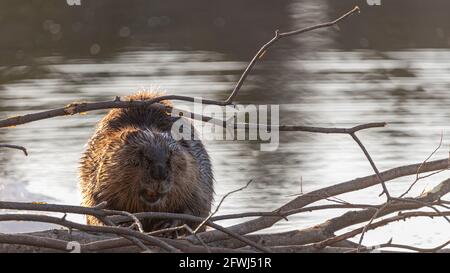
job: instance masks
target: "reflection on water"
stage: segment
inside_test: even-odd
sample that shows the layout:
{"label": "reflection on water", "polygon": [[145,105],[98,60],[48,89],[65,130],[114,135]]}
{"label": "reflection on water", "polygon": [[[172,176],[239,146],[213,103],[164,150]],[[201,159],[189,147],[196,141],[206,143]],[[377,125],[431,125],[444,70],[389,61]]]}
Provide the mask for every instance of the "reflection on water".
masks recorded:
{"label": "reflection on water", "polygon": [[[304,1],[264,3],[252,13],[232,16],[218,11],[211,13],[212,6],[204,3],[190,32],[194,37],[176,33],[162,34],[152,28],[148,38],[144,31],[169,17],[167,27],[174,31],[187,28],[184,15],[172,10],[165,10],[154,0],[155,8],[145,21],[146,27],[139,27],[139,20],[126,26],[127,15],[118,16],[117,22],[123,24],[115,35],[130,36],[118,44],[116,36],[99,37],[94,52],[82,53],[75,45],[91,45],[94,39],[63,33],[59,44],[47,43],[45,47],[34,50],[12,42],[8,46],[0,45],[3,53],[13,50],[15,55],[2,54],[0,72],[0,118],[56,107],[75,101],[98,101],[128,94],[144,88],[159,88],[171,93],[223,100],[230,91],[250,56],[262,42],[271,37],[273,26],[292,28],[330,19],[358,1]],[[358,16],[355,34],[350,34],[353,25],[345,22],[341,32],[328,30],[283,41],[266,54],[246,83],[238,99],[243,103],[281,104],[281,123],[326,126],[351,126],[359,123],[385,121],[389,123],[389,127],[362,132],[360,135],[381,170],[424,160],[438,145],[441,133],[449,131],[450,105],[450,50],[441,43],[439,34],[427,47],[410,47],[410,40],[423,45],[420,33],[409,38],[408,45],[396,41],[378,48],[366,43],[390,37],[387,26],[380,26],[380,30],[361,35],[361,23],[372,24],[382,15],[389,21],[393,16],[385,10],[369,10],[366,17]],[[206,145],[212,158],[216,179],[217,201],[224,194],[243,185],[250,179],[255,179],[249,188],[228,198],[220,209],[221,213],[271,210],[292,199],[301,189],[305,192],[357,177],[372,174],[370,166],[352,139],[341,135],[319,135],[289,132],[281,132],[279,149],[275,152],[260,152],[257,143],[222,141],[208,141]],[[0,142],[26,145],[31,155],[25,158],[19,151],[2,150],[0,154],[0,200],[39,201],[78,204],[80,199],[77,183],[77,165],[83,146],[94,130],[94,125],[105,112],[101,111],[75,116],[57,118],[0,130]],[[446,223],[429,225],[430,220],[414,220],[411,225],[397,224],[369,233],[366,240],[371,243],[384,242],[392,236],[397,243],[414,241],[417,245],[430,246],[446,240]],[[339,215],[342,211],[297,215],[273,228],[278,231],[309,226],[321,222],[327,217]],[[33,16],[47,32],[50,18],[63,30],[79,21],[76,17],[63,19],[46,10]],[[373,187],[356,194],[342,195],[343,200],[378,204],[383,199],[376,199],[381,187]],[[413,194],[431,187],[449,175],[443,173],[419,183]],[[387,186],[395,193],[405,191],[411,178],[397,180]],[[429,26],[435,28],[438,24],[444,34],[449,35],[448,24],[439,25],[446,19],[430,14]],[[435,158],[448,157],[448,137],[444,136],[444,145]],[[96,26],[111,30],[104,25],[111,19],[88,16],[86,20],[100,20]],[[0,231],[19,231],[15,225],[1,223]],[[81,39],[70,47],[64,39],[72,35]],[[241,23],[238,19],[245,21],[246,36],[240,32]],[[234,10],[233,4],[226,4],[223,10]],[[357,37],[343,41],[342,37]],[[28,226],[29,230],[43,227]],[[426,224],[427,232],[420,231]],[[252,7],[243,5],[243,11]],[[131,6],[130,12],[139,12]],[[266,17],[271,20],[253,20]],[[204,20],[211,23],[200,24]]]}

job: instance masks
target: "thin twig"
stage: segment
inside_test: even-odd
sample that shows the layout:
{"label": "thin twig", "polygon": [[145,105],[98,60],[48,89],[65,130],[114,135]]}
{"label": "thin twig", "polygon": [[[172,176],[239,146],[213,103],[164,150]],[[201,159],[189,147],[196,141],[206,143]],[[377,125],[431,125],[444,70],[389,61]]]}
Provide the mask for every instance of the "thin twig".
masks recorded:
{"label": "thin twig", "polygon": [[17,149],[22,151],[25,155],[26,156],[28,156],[28,153],[26,148],[22,146],[7,144],[0,144],[0,148],[4,148]]}
{"label": "thin twig", "polygon": [[366,232],[372,223],[378,216],[378,215],[390,205],[391,201],[389,199],[385,204],[376,210],[376,211],[367,224],[363,227],[360,238],[358,242],[357,252],[359,251],[360,247],[362,247],[364,236]]}
{"label": "thin twig", "polygon": [[360,11],[359,7],[355,6],[354,8],[338,18],[333,21],[312,26],[297,30],[290,31],[281,33],[277,30],[273,38],[268,42],[261,47],[252,59],[241,76],[234,89],[231,94],[225,102],[227,104],[232,103],[234,99],[237,95],[247,77],[256,63],[258,59],[260,59],[262,55],[266,53],[270,46],[271,46],[275,43],[282,38],[300,34],[311,31],[317,29],[333,26],[355,13]]}
{"label": "thin twig", "polygon": [[198,232],[205,224],[207,222],[215,215],[226,198],[232,194],[243,190],[247,188],[253,181],[251,178],[246,184],[246,185],[240,188],[227,193],[227,194],[224,195],[219,203],[216,207],[214,211],[210,213],[208,217],[204,218],[206,219],[200,223],[194,231],[194,234],[197,234]]}
{"label": "thin twig", "polygon": [[[419,172],[423,164],[424,164],[441,148],[443,141],[443,132],[441,132],[440,139],[439,143],[437,147],[423,162],[419,167],[417,172],[415,181],[411,184],[407,190],[399,196],[399,198],[403,198],[405,195],[409,193],[409,192],[420,179],[424,178],[426,177],[419,177]],[[441,169],[440,171],[442,171]]]}
{"label": "thin twig", "polygon": [[351,135],[351,136],[359,146],[363,152],[370,163],[372,167],[375,172],[377,177],[381,184],[383,189],[383,192],[379,195],[385,194],[388,200],[391,198],[390,194],[385,183],[382,178],[379,171],[371,157],[369,153],[363,144],[354,132],[349,134]]}

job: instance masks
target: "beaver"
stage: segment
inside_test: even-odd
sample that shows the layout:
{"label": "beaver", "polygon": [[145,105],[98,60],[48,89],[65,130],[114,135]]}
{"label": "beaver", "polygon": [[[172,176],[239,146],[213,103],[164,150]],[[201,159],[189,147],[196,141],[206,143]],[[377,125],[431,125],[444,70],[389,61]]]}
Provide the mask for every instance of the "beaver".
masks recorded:
{"label": "beaver", "polygon": [[[214,194],[213,185],[214,179],[208,154],[201,141],[197,138],[185,139],[175,138],[171,131],[173,123],[180,118],[190,124],[185,117],[172,117],[163,106],[171,106],[171,101],[162,101],[161,103],[142,106],[111,110],[98,124],[95,132],[87,144],[87,148],[81,158],[80,175],[80,184],[82,196],[82,205],[92,207],[106,201],[106,209],[120,210],[132,213],[143,212],[165,212],[190,214],[196,216],[205,217],[209,215]],[[148,232],[163,228],[186,224],[193,228],[199,223],[193,223],[155,219],[142,220],[143,230]],[[152,99],[162,94],[148,91],[134,94],[125,98],[130,101],[143,101]],[[92,216],[87,216],[87,224],[98,225],[102,224],[98,219]]]}

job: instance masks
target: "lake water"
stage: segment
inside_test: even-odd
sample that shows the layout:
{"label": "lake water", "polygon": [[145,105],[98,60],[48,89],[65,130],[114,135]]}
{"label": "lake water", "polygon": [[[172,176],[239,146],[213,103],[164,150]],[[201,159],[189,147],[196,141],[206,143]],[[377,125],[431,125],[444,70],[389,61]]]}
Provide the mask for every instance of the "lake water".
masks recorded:
{"label": "lake water", "polygon": [[[222,3],[219,8],[208,1],[200,1],[190,6],[169,9],[158,1],[130,1],[129,5],[101,1],[76,8],[50,1],[37,7],[16,3],[0,9],[0,18],[3,22],[0,64],[0,118],[59,107],[75,101],[103,101],[144,89],[157,88],[169,93],[222,100],[227,97],[245,66],[259,46],[272,37],[274,29],[286,30],[330,20],[359,3],[363,12],[341,24],[339,30],[332,28],[282,40],[267,53],[249,77],[237,98],[240,104],[280,104],[280,123],[317,126],[348,127],[367,122],[389,122],[386,128],[367,130],[359,134],[380,170],[423,161],[438,145],[443,132],[443,145],[434,158],[444,158],[449,156],[450,82],[450,24],[448,16],[441,11],[449,8],[450,4],[440,0],[424,12],[421,1],[399,1],[394,4],[383,3],[381,7],[369,7],[362,1],[297,1],[253,1]],[[272,210],[291,200],[301,189],[305,192],[374,173],[362,152],[348,135],[323,135],[299,132],[280,132],[280,146],[275,152],[261,152],[257,142],[241,141],[207,141],[206,146],[212,159],[216,181],[216,202],[226,193],[242,186],[250,179],[254,180],[250,187],[227,198],[220,209],[220,214]],[[0,199],[14,201],[38,201],[67,204],[80,204],[77,173],[79,158],[98,121],[106,111],[98,111],[81,115],[55,118],[0,130],[0,142],[26,146],[30,154],[27,158],[18,150],[0,150]],[[366,244],[384,243],[392,237],[395,243],[408,243],[425,247],[435,246],[448,240],[449,226],[445,220],[418,219],[390,225],[366,234]],[[282,221],[269,231],[282,231],[308,227],[343,213],[340,209],[322,212],[306,213],[291,217],[289,222]],[[347,201],[378,204],[384,200],[378,197],[381,187],[377,186],[356,193],[339,196]],[[0,232],[18,232],[45,229],[48,225],[32,224],[0,223]],[[417,183],[410,195],[416,195],[449,177],[448,171]],[[387,183],[393,194],[405,192],[414,176]],[[28,14],[30,18],[19,23],[16,18]],[[83,221],[82,217],[70,216],[72,220]],[[178,107],[188,106],[182,102],[174,102]]]}

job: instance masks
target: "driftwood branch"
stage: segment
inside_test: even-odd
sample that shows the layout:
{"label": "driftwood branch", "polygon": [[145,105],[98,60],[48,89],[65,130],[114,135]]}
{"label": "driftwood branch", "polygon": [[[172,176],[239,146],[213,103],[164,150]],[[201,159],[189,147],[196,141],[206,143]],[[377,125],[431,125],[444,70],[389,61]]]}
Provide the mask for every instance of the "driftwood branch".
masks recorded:
{"label": "driftwood branch", "polygon": [[[300,196],[277,209],[273,212],[286,211],[302,208],[315,202],[322,200],[326,197],[334,196],[349,192],[357,191],[366,188],[376,185],[380,183],[378,179],[377,175],[365,176],[367,177],[358,178],[348,181],[313,191]],[[431,161],[424,164],[420,163],[398,167],[380,173],[380,175],[385,182],[393,180],[397,178],[416,174],[418,172],[423,173],[446,169],[450,167],[448,158],[439,160]],[[241,234],[246,234],[260,230],[265,229],[270,227],[283,218],[275,216],[263,216],[256,219],[229,227],[229,229]],[[220,231],[210,231],[200,235],[205,242],[219,241],[227,239]]]}

